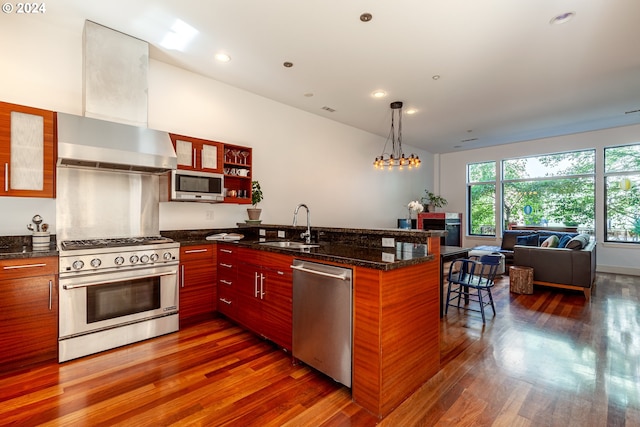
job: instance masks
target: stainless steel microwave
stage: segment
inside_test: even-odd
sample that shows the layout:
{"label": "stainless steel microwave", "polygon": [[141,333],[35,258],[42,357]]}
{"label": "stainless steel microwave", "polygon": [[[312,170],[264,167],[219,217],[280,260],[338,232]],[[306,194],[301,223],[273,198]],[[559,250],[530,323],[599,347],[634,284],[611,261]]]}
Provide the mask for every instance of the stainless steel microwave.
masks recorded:
{"label": "stainless steel microwave", "polygon": [[178,169],[171,172],[171,200],[178,201],[219,202],[224,202],[224,174],[183,170]]}

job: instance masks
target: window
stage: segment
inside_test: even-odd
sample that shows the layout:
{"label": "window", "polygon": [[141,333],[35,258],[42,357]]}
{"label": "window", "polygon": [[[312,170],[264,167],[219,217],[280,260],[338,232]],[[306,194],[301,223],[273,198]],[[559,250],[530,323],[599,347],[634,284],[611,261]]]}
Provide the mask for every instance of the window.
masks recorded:
{"label": "window", "polygon": [[604,149],[605,165],[605,208],[606,228],[605,241],[639,244],[640,226],[640,144],[626,146],[610,147]]}
{"label": "window", "polygon": [[468,219],[469,222],[467,226],[470,235],[496,236],[496,161],[468,164],[467,177],[467,188],[469,212]]}
{"label": "window", "polygon": [[505,229],[512,225],[527,225],[547,227],[575,227],[581,231],[592,234],[595,222],[595,150],[580,151],[504,160],[502,164],[503,221]]}

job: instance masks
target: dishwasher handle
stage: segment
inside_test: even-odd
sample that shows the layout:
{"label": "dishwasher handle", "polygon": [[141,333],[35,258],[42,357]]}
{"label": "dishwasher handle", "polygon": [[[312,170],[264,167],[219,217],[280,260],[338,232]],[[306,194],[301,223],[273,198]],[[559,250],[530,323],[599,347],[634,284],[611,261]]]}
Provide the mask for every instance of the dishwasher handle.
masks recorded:
{"label": "dishwasher handle", "polygon": [[339,275],[323,272],[316,270],[306,268],[302,266],[296,265],[289,266],[293,269],[304,272],[319,275],[333,278],[343,280],[349,280],[349,279],[346,273],[340,274]]}

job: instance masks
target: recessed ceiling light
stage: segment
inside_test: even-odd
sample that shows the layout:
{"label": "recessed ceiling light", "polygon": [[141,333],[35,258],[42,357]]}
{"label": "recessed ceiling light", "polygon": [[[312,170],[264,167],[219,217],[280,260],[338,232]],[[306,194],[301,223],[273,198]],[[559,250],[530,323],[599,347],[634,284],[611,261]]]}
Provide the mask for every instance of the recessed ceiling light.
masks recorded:
{"label": "recessed ceiling light", "polygon": [[377,90],[373,92],[372,93],[371,95],[375,98],[384,98],[387,94],[385,91],[381,90]]}
{"label": "recessed ceiling light", "polygon": [[410,108],[406,110],[405,113],[409,115],[413,115],[417,113],[418,110],[414,108]]}
{"label": "recessed ceiling light", "polygon": [[550,24],[554,25],[559,24],[565,23],[572,19],[575,15],[577,13],[573,12],[567,12],[561,14],[554,17],[550,20]]}
{"label": "recessed ceiling light", "polygon": [[368,13],[364,13],[360,15],[360,20],[363,22],[368,22],[372,20],[372,14]]}
{"label": "recessed ceiling light", "polygon": [[287,68],[289,68],[293,67],[293,63],[288,61],[287,61],[283,63],[283,66]]}
{"label": "recessed ceiling light", "polygon": [[220,62],[228,62],[232,59],[231,58],[228,54],[224,53],[219,53],[215,55],[215,59]]}
{"label": "recessed ceiling light", "polygon": [[434,80],[439,80],[441,76],[439,75],[433,75],[432,78]]}

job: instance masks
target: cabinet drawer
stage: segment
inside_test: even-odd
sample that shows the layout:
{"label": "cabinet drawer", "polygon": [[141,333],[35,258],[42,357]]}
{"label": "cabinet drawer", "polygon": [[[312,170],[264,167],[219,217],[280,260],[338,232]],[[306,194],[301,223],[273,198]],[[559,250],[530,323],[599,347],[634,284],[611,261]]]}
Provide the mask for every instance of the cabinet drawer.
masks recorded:
{"label": "cabinet drawer", "polygon": [[180,262],[186,262],[194,260],[209,259],[213,260],[214,244],[205,244],[203,245],[197,245],[181,247],[180,250]]}
{"label": "cabinet drawer", "polygon": [[237,294],[234,290],[227,286],[218,286],[218,292],[217,309],[220,313],[224,314],[233,319],[236,320],[237,308],[238,301]]}
{"label": "cabinet drawer", "polygon": [[224,287],[235,288],[237,287],[237,275],[235,271],[232,272],[226,271],[223,267],[222,272],[219,267],[218,272],[218,278],[217,283],[220,288]]}
{"label": "cabinet drawer", "polygon": [[239,247],[227,244],[222,244],[218,243],[217,246],[217,254],[218,262],[223,262],[231,264],[235,264],[238,257],[238,248]]}
{"label": "cabinet drawer", "polygon": [[58,274],[58,257],[42,257],[40,258],[27,258],[4,260],[0,260],[0,276],[3,280],[8,279],[29,277],[47,275],[54,275]]}

